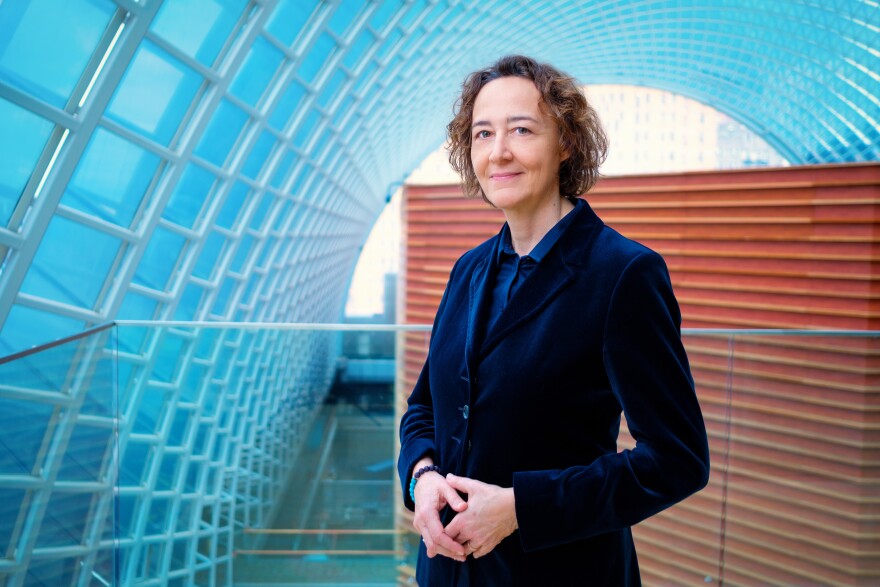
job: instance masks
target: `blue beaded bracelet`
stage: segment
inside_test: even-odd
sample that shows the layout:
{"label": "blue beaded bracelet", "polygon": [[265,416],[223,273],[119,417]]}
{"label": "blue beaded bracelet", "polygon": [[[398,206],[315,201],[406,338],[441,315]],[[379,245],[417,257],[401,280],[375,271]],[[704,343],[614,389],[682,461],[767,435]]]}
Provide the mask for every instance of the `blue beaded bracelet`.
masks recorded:
{"label": "blue beaded bracelet", "polygon": [[413,474],[409,486],[409,494],[411,499],[415,504],[415,499],[414,492],[417,481],[419,477],[425,473],[432,471],[437,471],[439,473],[440,467],[436,465],[428,465],[421,468]]}

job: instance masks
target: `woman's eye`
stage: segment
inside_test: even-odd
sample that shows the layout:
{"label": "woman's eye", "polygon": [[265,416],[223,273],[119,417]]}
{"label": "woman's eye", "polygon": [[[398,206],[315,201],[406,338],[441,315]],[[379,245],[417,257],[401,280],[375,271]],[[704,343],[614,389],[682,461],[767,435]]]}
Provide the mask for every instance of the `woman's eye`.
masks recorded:
{"label": "woman's eye", "polygon": [[525,135],[530,133],[529,129],[528,129],[524,127],[518,127],[515,129],[515,133],[519,135]]}
{"label": "woman's eye", "polygon": [[483,138],[487,138],[489,135],[489,131],[485,130],[481,130],[476,133],[476,138],[483,139]]}

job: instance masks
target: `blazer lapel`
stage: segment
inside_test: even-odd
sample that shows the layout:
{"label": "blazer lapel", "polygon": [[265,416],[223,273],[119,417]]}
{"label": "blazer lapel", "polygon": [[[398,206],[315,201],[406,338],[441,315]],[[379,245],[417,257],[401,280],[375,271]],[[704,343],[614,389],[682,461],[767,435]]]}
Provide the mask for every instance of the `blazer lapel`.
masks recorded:
{"label": "blazer lapel", "polygon": [[486,336],[480,352],[486,353],[499,341],[511,331],[539,313],[548,304],[574,279],[574,273],[566,264],[563,258],[561,243],[557,243],[548,254],[535,268],[532,273],[508,303],[491,329]]}
{"label": "blazer lapel", "polygon": [[491,248],[492,253],[479,262],[472,273],[469,290],[469,301],[466,340],[465,351],[465,358],[469,376],[474,370],[475,364],[485,332],[488,306],[491,297],[494,280],[494,274],[491,261],[496,253],[497,244]]}

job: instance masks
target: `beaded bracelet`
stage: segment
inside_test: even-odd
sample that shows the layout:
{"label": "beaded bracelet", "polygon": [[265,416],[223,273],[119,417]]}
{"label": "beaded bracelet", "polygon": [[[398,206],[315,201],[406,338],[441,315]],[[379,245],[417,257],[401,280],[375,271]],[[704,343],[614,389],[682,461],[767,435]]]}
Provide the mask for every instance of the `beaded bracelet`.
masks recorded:
{"label": "beaded bracelet", "polygon": [[414,504],[415,500],[414,492],[417,481],[420,476],[428,472],[433,471],[440,472],[440,467],[436,465],[428,465],[421,468],[414,473],[411,479],[409,486],[409,494]]}

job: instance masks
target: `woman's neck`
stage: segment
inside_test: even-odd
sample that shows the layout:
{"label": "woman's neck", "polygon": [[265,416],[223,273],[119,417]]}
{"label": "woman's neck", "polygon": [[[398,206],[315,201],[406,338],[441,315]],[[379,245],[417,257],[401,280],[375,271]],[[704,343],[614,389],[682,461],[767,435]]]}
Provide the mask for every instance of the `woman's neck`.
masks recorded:
{"label": "woman's neck", "polygon": [[529,254],[554,225],[574,208],[573,203],[567,198],[558,197],[551,200],[536,210],[523,213],[513,210],[504,210],[510,232],[512,245],[517,254],[521,256]]}

